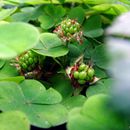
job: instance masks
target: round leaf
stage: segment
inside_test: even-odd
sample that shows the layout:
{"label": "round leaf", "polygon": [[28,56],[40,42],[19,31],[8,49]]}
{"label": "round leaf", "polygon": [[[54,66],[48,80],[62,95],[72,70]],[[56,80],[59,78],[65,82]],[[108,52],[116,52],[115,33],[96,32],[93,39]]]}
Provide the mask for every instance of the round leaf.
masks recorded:
{"label": "round leaf", "polygon": [[24,113],[17,111],[8,111],[10,112],[5,112],[1,114],[0,115],[0,129],[3,130],[28,130],[30,129],[29,122],[27,118]]}
{"label": "round leaf", "polygon": [[[40,83],[38,81],[32,80],[25,80],[24,82],[19,85],[13,82],[0,82],[0,110],[4,111],[15,110],[21,111],[25,113],[27,116],[31,124],[39,127],[48,128],[52,126],[59,125],[66,122],[67,109],[62,105],[58,103],[61,101],[61,97],[59,93],[52,89],[53,90],[45,90],[44,86]],[[32,85],[32,89],[31,88]]]}
{"label": "round leaf", "polygon": [[114,80],[110,79],[105,79],[98,81],[95,85],[91,86],[87,89],[86,94],[88,97],[98,94],[102,93],[105,94],[105,93],[108,94],[110,90],[111,88],[112,90],[112,81]]}
{"label": "round leaf", "polygon": [[85,12],[83,8],[81,7],[75,7],[74,9],[73,7],[69,13],[69,18],[74,19],[76,19],[81,25],[83,21],[84,21],[85,17]]}
{"label": "round leaf", "polygon": [[88,99],[85,103],[81,109],[80,108],[76,108],[74,109],[70,112],[67,126],[68,130],[97,130],[95,129],[102,130],[110,129],[113,130],[121,130],[126,129],[129,127],[126,125],[126,121],[119,116],[118,114],[113,111],[112,112],[111,106],[107,106],[106,108],[107,101],[111,98],[109,96],[102,94],[98,94],[100,95],[96,95],[89,98]]}
{"label": "round leaf", "polygon": [[0,24],[0,36],[1,34],[0,41],[0,58],[12,58],[21,53],[31,48],[36,45],[39,39],[39,33],[37,29],[31,25],[30,25],[26,23],[19,22],[16,22],[12,23]]}
{"label": "round leaf", "polygon": [[56,57],[58,57],[66,55],[68,53],[68,49],[67,47],[63,45],[62,41],[60,40],[56,34],[48,33],[45,33],[41,34],[40,38],[40,42],[34,49],[35,52],[45,56]]}
{"label": "round leaf", "polygon": [[42,14],[39,18],[38,20],[40,21],[41,25],[42,28],[45,29],[49,29],[54,26],[54,22],[53,18],[45,14]]}
{"label": "round leaf", "polygon": [[94,37],[98,37],[102,35],[103,33],[103,29],[101,27],[101,17],[98,15],[94,15],[96,16],[92,16],[88,18],[85,22],[83,27],[84,33],[85,36],[93,38]]}

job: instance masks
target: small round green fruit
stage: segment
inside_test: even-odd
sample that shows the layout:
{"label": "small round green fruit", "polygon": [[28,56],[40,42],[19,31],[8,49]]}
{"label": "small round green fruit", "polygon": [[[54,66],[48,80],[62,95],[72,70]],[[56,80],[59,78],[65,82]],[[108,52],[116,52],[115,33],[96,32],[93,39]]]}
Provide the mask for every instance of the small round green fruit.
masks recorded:
{"label": "small round green fruit", "polygon": [[83,71],[86,67],[87,66],[83,63],[79,66],[78,70],[81,71]]}
{"label": "small round green fruit", "polygon": [[86,71],[90,68],[89,67],[87,64],[84,70],[85,71]]}
{"label": "small round green fruit", "polygon": [[28,60],[30,64],[34,64],[32,63],[34,62],[32,58],[29,58]]}
{"label": "small round green fruit", "polygon": [[94,76],[95,72],[93,68],[89,68],[87,72],[87,73],[90,78]]}
{"label": "small round green fruit", "polygon": [[24,63],[22,63],[22,67],[23,69],[27,69],[27,65]]}
{"label": "small round green fruit", "polygon": [[78,83],[82,85],[86,83],[86,81],[84,80],[78,80]]}
{"label": "small round green fruit", "polygon": [[83,79],[82,80],[86,78],[87,73],[84,71],[83,71],[79,73],[79,79]]}
{"label": "small round green fruit", "polygon": [[78,79],[79,77],[79,72],[77,71],[75,71],[73,75],[75,79]]}

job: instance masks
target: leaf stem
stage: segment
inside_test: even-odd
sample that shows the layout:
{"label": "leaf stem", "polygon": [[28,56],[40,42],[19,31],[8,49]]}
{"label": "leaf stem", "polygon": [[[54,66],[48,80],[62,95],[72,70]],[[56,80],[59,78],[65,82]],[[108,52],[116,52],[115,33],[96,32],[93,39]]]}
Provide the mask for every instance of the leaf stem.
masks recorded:
{"label": "leaf stem", "polygon": [[62,64],[55,58],[53,58],[54,61],[59,65],[61,65],[59,66],[63,69],[64,68]]}

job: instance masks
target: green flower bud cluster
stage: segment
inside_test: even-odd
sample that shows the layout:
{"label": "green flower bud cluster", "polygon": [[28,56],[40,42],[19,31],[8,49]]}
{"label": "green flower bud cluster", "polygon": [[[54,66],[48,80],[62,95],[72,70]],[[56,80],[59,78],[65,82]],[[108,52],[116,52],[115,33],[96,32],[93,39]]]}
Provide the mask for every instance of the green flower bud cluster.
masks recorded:
{"label": "green flower bud cluster", "polygon": [[56,28],[53,32],[57,34],[64,42],[71,42],[76,41],[80,43],[80,45],[83,41],[83,33],[81,29],[81,26],[76,20],[72,19],[65,19],[65,21],[64,19],[58,27],[56,27]]}
{"label": "green flower bud cluster", "polygon": [[93,80],[95,72],[93,68],[83,63],[80,65],[79,65],[78,69],[75,71],[73,71],[73,78],[77,80],[78,83],[82,85],[86,83],[87,82],[91,82]]}
{"label": "green flower bud cluster", "polygon": [[38,56],[40,55],[35,54],[33,51],[30,50],[25,53],[21,55],[20,55],[18,59],[19,59],[18,62],[19,66],[21,70],[21,71],[26,72],[30,72],[34,70],[36,68],[38,68],[36,67],[40,64],[38,63],[43,63],[41,62],[45,59]]}
{"label": "green flower bud cluster", "polygon": [[80,31],[80,24],[75,20],[67,19],[61,22],[61,27],[63,32],[65,36],[69,36],[74,34]]}

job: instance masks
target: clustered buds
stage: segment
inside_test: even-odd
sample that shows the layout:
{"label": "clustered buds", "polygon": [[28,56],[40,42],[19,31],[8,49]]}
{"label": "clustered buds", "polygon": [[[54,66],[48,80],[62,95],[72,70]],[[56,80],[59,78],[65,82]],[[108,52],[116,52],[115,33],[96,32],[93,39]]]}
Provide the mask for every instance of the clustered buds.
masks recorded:
{"label": "clustered buds", "polygon": [[43,60],[44,62],[45,57],[39,55],[30,50],[26,52],[17,57],[15,61],[15,64],[12,64],[16,66],[17,70],[19,70],[20,74],[25,76],[26,77],[34,77],[38,76],[41,71]]}
{"label": "clustered buds", "polygon": [[39,59],[38,59],[37,55],[36,55],[31,51],[29,51],[19,57],[19,61],[18,62],[21,68],[24,72],[29,72],[36,68],[37,64]]}
{"label": "clustered buds", "polygon": [[87,65],[83,63],[79,65],[75,65],[72,67],[71,68],[70,72],[69,77],[72,81],[74,84],[84,85],[84,84],[88,83],[93,82],[95,73],[94,68],[93,70],[92,66]]}
{"label": "clustered buds", "polygon": [[80,43],[82,43],[82,37],[83,33],[82,33],[80,24],[75,20],[73,19],[67,19],[63,20],[59,26],[54,30],[54,34],[55,33],[65,42],[69,42],[75,40],[79,42]]}

